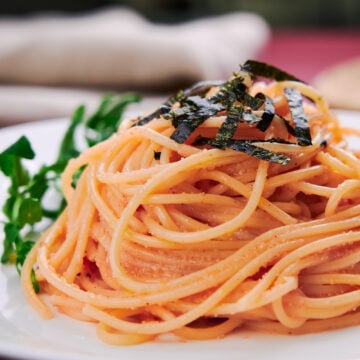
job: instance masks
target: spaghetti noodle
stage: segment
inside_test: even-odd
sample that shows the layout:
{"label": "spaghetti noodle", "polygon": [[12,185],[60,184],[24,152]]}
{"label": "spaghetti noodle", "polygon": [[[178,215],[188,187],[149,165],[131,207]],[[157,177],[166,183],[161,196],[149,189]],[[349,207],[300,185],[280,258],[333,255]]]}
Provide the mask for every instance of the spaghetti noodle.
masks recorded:
{"label": "spaghetti noodle", "polygon": [[[244,67],[225,85],[197,87],[181,94],[147,117],[127,122],[108,140],[91,148],[69,163],[63,175],[63,189],[68,205],[64,212],[44,234],[28,256],[22,271],[22,283],[28,300],[43,318],[53,317],[52,308],[77,319],[96,323],[99,339],[111,344],[134,344],[151,340],[166,332],[187,339],[207,339],[221,337],[239,327],[286,333],[312,332],[358,324],[360,317],[360,159],[347,148],[342,129],[322,98],[313,88],[293,79],[261,81],[253,77],[248,67]],[[45,298],[35,294],[29,277],[33,268]],[[74,172],[87,165],[74,189],[71,184]],[[294,90],[299,96],[290,99]]]}

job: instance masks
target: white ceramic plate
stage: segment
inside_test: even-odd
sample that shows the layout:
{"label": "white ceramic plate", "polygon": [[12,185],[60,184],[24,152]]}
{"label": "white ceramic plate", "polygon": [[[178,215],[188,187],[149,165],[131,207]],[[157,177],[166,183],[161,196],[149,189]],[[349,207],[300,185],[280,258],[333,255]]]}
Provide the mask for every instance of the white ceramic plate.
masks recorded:
{"label": "white ceramic plate", "polygon": [[[223,339],[198,342],[179,342],[165,338],[160,341],[129,347],[116,347],[105,345],[97,339],[93,325],[82,323],[60,315],[51,320],[41,320],[28,305],[23,295],[18,275],[13,267],[0,265],[0,358],[63,360],[67,359],[72,360],[113,359],[180,360],[244,359],[249,360],[254,359],[301,360],[305,359],[348,360],[360,359],[360,327],[356,327],[323,333],[300,336],[289,336],[269,335],[239,332]],[[66,121],[61,119],[16,126],[0,129],[0,151],[18,138],[21,134],[26,134],[32,143],[37,154],[37,164],[48,163],[53,160],[62,134],[66,126]],[[355,112],[339,112],[340,119],[347,125],[360,127],[360,114]],[[0,203],[4,200],[6,185],[4,178],[0,176]],[[3,239],[3,230],[0,234],[0,244]]]}

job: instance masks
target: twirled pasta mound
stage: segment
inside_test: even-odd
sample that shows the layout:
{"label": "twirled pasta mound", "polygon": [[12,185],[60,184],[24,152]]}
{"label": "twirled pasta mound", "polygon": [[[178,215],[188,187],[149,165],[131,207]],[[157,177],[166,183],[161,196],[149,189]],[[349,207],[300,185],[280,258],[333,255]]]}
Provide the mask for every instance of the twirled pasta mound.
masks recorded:
{"label": "twirled pasta mound", "polygon": [[[345,137],[349,130],[342,129],[322,98],[313,88],[272,67],[249,61],[227,82],[201,83],[178,94],[147,116],[124,123],[111,138],[87,150],[75,160],[70,161],[63,175],[63,189],[68,205],[60,217],[43,235],[29,255],[23,268],[22,281],[26,296],[35,309],[46,319],[53,315],[51,307],[74,318],[97,323],[97,335],[105,342],[113,344],[134,344],[150,340],[164,333],[172,333],[181,338],[196,339],[218,338],[240,327],[284,333],[305,333],[352,325],[360,322],[360,161],[358,155],[347,148]],[[33,268],[40,286],[40,295],[35,294],[29,278]],[[71,184],[74,172],[87,165],[74,189]],[[42,294],[46,294],[51,306],[44,302]]]}

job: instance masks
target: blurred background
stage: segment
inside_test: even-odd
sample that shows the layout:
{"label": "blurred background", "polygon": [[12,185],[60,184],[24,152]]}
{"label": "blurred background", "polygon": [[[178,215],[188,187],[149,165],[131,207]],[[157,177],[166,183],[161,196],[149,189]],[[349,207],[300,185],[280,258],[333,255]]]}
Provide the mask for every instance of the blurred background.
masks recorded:
{"label": "blurred background", "polygon": [[314,0],[310,1],[296,0],[271,0],[228,0],[224,1],[212,0],[88,0],[54,0],[50,1],[40,0],[13,0],[10,2],[4,1],[0,3],[0,11],[2,15],[27,15],[42,12],[63,12],[70,13],[87,11],[113,5],[126,5],[138,11],[152,21],[168,23],[188,21],[195,18],[235,11],[248,11],[255,12],[264,17],[273,28],[288,27],[347,27],[358,27],[360,23],[360,6],[358,0]]}
{"label": "blurred background", "polygon": [[95,107],[103,93],[111,91],[122,92],[130,90],[139,92],[145,96],[139,111],[147,111],[181,87],[198,80],[229,77],[242,61],[251,58],[271,63],[318,87],[333,107],[360,110],[360,0],[314,0],[310,1],[288,0],[113,0],[14,0],[0,2],[0,127],[21,122],[69,116],[76,105],[84,102],[90,109]]}

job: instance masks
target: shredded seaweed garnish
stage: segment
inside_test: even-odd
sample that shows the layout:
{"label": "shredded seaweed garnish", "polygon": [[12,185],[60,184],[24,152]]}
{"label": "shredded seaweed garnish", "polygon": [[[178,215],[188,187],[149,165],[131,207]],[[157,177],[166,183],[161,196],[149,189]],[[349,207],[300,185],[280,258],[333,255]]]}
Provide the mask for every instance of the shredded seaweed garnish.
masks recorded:
{"label": "shredded seaweed garnish", "polygon": [[213,87],[220,86],[221,86],[227,81],[220,80],[218,81],[201,81],[196,83],[190,87],[184,90],[183,90],[182,94],[185,98],[186,97],[197,95],[205,95],[208,90]]}
{"label": "shredded seaweed garnish", "polygon": [[264,110],[262,112],[261,116],[258,116],[255,112],[250,109],[244,110],[243,115],[243,120],[250,125],[257,125],[258,129],[264,132],[268,129],[275,115],[275,109],[272,100],[261,93],[258,93],[255,97],[259,99],[263,102],[264,106]]}
{"label": "shredded seaweed garnish", "polygon": [[212,142],[212,146],[222,149],[225,149],[229,140],[233,137],[236,131],[239,122],[242,120],[243,106],[239,105],[233,106],[228,110],[227,116],[225,120],[219,129],[217,134],[215,138]]}
{"label": "shredded seaweed garnish", "polygon": [[[233,140],[238,140],[246,142],[251,144],[264,143],[264,144],[269,143],[282,144],[293,145],[297,145],[296,143],[280,138],[270,138],[265,140],[257,139],[229,139],[226,145],[227,148],[229,142]],[[213,138],[204,137],[200,135],[199,135],[192,144],[192,145],[201,146],[208,145],[213,146],[212,144],[215,139]]]}
{"label": "shredded seaweed garnish", "polygon": [[192,145],[201,146],[212,146],[217,147],[222,149],[229,148],[233,150],[245,153],[250,156],[258,158],[258,159],[267,161],[282,165],[287,165],[291,159],[291,158],[283,154],[278,154],[271,151],[255,145],[252,143],[276,143],[293,144],[282,139],[257,140],[251,139],[228,139],[225,143],[225,140],[222,147],[217,146],[214,143],[215,139],[208,138],[206,137],[198,136]]}
{"label": "shredded seaweed garnish", "polygon": [[169,113],[171,110],[171,106],[177,102],[181,102],[185,101],[188,97],[196,95],[203,95],[212,87],[217,86],[221,86],[225,81],[218,80],[220,81],[201,81],[186,89],[178,91],[175,95],[169,97],[166,102],[165,102],[157,109],[148,115],[144,117],[139,119],[133,126],[141,126],[146,124],[155,118],[159,117],[161,115],[165,115],[165,118],[169,119],[173,117]]}
{"label": "shredded seaweed garnish", "polygon": [[271,123],[274,117],[275,113],[275,108],[272,100],[268,97],[261,93],[257,94],[257,98],[263,99],[264,103],[264,109],[263,113],[261,117],[261,121],[258,123],[257,128],[262,131],[264,132],[267,130]]}
{"label": "shredded seaweed garnish", "polygon": [[281,138],[270,138],[265,140],[251,139],[247,140],[248,142],[253,143],[274,143],[281,144],[296,145],[295,143]]}
{"label": "shredded seaweed garnish", "polygon": [[284,91],[285,96],[287,99],[292,117],[295,125],[295,135],[297,138],[298,145],[305,146],[312,145],[310,130],[305,112],[304,113],[302,98],[301,93],[297,89],[293,88],[285,88]]}
{"label": "shredded seaweed garnish", "polygon": [[231,140],[227,146],[231,149],[242,152],[246,153],[246,154],[259,159],[275,163],[282,165],[287,165],[291,159],[291,158],[283,154],[278,154],[271,151],[254,145],[250,142],[246,140]]}
{"label": "shredded seaweed garnish", "polygon": [[199,96],[191,96],[186,99],[183,103],[183,107],[171,113],[173,115],[174,119],[173,123],[176,128],[170,138],[174,140],[179,143],[184,143],[193,131],[199,126],[208,118],[225,109],[221,104],[216,104],[212,103],[209,99],[203,98]]}
{"label": "shredded seaweed garnish", "polygon": [[253,76],[258,76],[276,80],[277,81],[283,81],[287,80],[304,82],[292,75],[272,65],[265,63],[253,60],[247,60],[242,67],[242,69],[252,73]]}
{"label": "shredded seaweed garnish", "polygon": [[169,113],[170,109],[171,111],[171,106],[169,105],[163,104],[163,105],[148,115],[142,118],[133,125],[134,126],[140,126],[144,125],[148,123],[155,118],[157,118],[161,115]]}
{"label": "shredded seaweed garnish", "polygon": [[[168,114],[167,118],[172,117],[174,126],[176,129],[171,136],[172,139],[180,143],[185,142],[192,132],[208,118],[223,110],[231,111],[232,106],[236,102],[240,102],[245,106],[249,107],[256,110],[262,106],[264,102],[263,99],[253,97],[247,93],[247,87],[243,82],[243,78],[237,78],[235,77],[224,84],[216,94],[209,98],[203,98],[199,96],[191,96],[181,102],[182,107],[180,109],[176,109]],[[222,134],[225,129],[223,129]]]}
{"label": "shredded seaweed garnish", "polygon": [[[293,144],[285,139],[276,139],[256,140],[252,139],[244,140],[234,139],[239,123],[246,123],[251,127],[255,127],[263,132],[268,130],[274,119],[283,122],[289,136],[297,138],[297,144],[303,146],[311,145],[310,131],[305,113],[302,106],[301,94],[296,89],[286,89],[285,93],[291,113],[292,120],[288,120],[276,113],[273,101],[261,92],[253,96],[249,92],[249,88],[255,77],[260,77],[278,81],[290,80],[295,81],[302,81],[294,76],[274,66],[253,60],[249,60],[227,81],[201,81],[186,89],[178,92],[172,96],[155,111],[137,121],[134,126],[145,125],[153,119],[160,117],[171,122],[175,129],[170,138],[179,143],[184,143],[203,122],[213,116],[226,116],[215,137],[210,139],[199,135],[192,144],[198,146],[209,146],[221,149],[230,148],[264,160],[281,164],[287,164],[290,158],[283,154],[278,154],[257,146],[253,142],[269,142]],[[215,94],[209,96],[209,89],[217,88]],[[156,152],[154,156],[156,160],[159,156]]]}
{"label": "shredded seaweed garnish", "polygon": [[263,105],[263,101],[260,99],[252,96],[246,92],[247,88],[242,77],[235,77],[225,83],[215,95],[210,98],[210,102],[215,103],[220,103],[227,107],[231,106],[234,102],[239,101],[245,106],[247,106],[255,110],[259,109]]}
{"label": "shredded seaweed garnish", "polygon": [[[62,138],[56,160],[53,163],[39,166],[34,174],[24,161],[30,161],[36,157],[31,144],[26,137],[22,136],[15,142],[0,153],[0,171],[8,180],[7,196],[3,208],[4,243],[0,256],[1,264],[13,263],[20,274],[26,257],[44,227],[57,218],[66,206],[66,201],[60,189],[61,176],[69,160],[79,155],[84,148],[91,147],[114,134],[123,118],[123,113],[127,106],[140,100],[139,95],[129,93],[121,96],[110,94],[104,96],[95,112],[87,117],[84,105],[79,106],[74,112],[70,122]],[[33,269],[31,275],[31,280],[35,293],[40,290]],[[84,165],[72,178],[75,185],[79,174],[86,165]],[[51,195],[51,208],[47,207],[45,198]]]}

